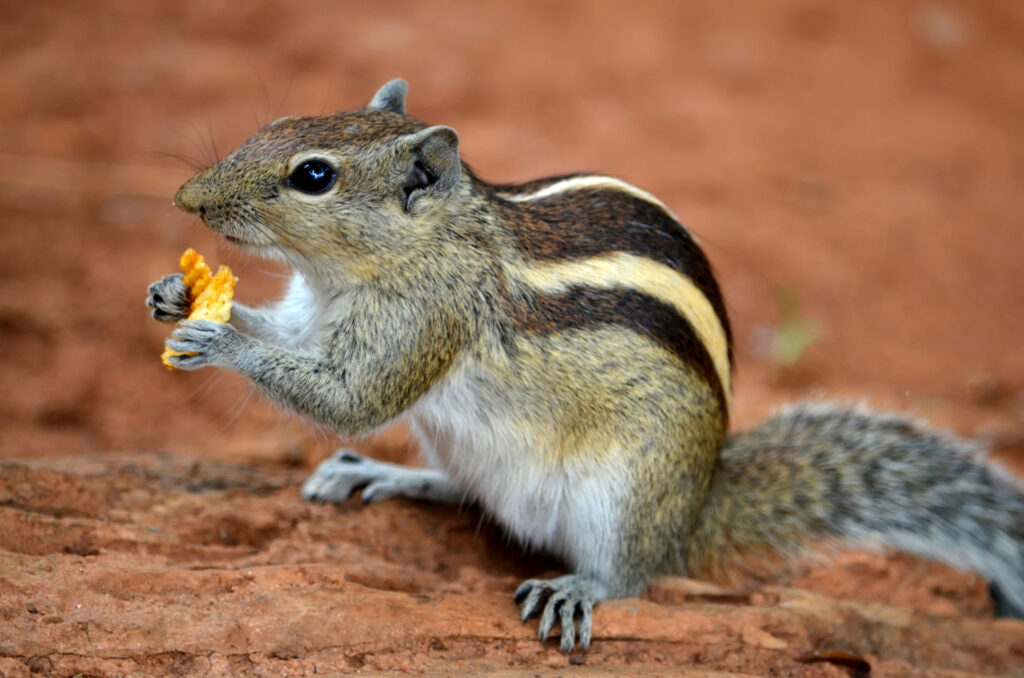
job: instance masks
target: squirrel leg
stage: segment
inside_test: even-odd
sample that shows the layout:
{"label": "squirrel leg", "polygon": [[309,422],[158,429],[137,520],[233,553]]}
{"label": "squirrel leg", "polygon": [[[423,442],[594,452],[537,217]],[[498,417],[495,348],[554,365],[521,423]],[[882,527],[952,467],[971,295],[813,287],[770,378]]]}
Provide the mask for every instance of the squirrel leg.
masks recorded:
{"label": "squirrel leg", "polygon": [[467,495],[442,472],[428,469],[414,469],[366,458],[350,450],[340,450],[322,463],[303,485],[301,491],[303,498],[309,501],[342,503],[358,488],[365,487],[362,493],[363,503],[375,503],[395,496],[448,504],[461,504]]}
{"label": "squirrel leg", "polygon": [[520,605],[521,618],[524,623],[540,613],[539,636],[542,642],[547,639],[556,620],[561,624],[560,650],[566,654],[574,649],[578,635],[580,649],[584,651],[588,649],[591,639],[593,606],[608,596],[607,588],[597,579],[583,575],[572,574],[549,580],[530,579],[522,583],[515,593],[515,602]]}

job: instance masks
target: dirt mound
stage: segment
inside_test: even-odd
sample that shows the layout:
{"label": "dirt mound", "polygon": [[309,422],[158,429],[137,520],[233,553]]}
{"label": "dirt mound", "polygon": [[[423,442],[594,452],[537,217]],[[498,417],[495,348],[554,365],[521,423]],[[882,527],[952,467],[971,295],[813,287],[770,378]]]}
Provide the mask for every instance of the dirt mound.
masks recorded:
{"label": "dirt mound", "polygon": [[[910,559],[850,554],[833,566],[808,570],[787,589],[776,586],[728,590],[683,579],[665,578],[646,597],[603,603],[595,616],[596,643],[585,656],[563,657],[553,641],[542,647],[532,625],[519,624],[510,594],[521,579],[537,574],[537,561],[520,553],[474,511],[420,506],[405,502],[363,506],[357,498],[339,507],[310,505],[297,496],[302,470],[277,465],[244,466],[165,455],[51,460],[42,465],[0,465],[0,554],[3,675],[210,675],[293,676],[354,670],[488,673],[519,667],[529,676],[537,667],[608,670],[621,675],[662,666],[763,675],[837,675],[835,666],[867,661],[875,675],[936,675],[942,672],[1006,673],[1019,669],[1024,658],[1024,622],[993,621],[984,581]],[[826,595],[835,589],[855,591],[859,602],[842,602]],[[884,604],[894,594],[901,607]]]}

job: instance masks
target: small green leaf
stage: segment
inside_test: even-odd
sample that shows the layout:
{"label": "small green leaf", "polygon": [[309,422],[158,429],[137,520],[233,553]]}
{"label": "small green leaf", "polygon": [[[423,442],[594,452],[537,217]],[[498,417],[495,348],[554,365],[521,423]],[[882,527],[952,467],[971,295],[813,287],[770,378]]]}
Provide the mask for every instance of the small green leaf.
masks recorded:
{"label": "small green leaf", "polygon": [[809,318],[802,312],[798,293],[794,289],[784,288],[779,290],[776,295],[776,304],[780,320],[780,324],[775,333],[772,352],[775,363],[781,366],[791,366],[799,360],[806,350],[821,338],[823,325],[820,320]]}

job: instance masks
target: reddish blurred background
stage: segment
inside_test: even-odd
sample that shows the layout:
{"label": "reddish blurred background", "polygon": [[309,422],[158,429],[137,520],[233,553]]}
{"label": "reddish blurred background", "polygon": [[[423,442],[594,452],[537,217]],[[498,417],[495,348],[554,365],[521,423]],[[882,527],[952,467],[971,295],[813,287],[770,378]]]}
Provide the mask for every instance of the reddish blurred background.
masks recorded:
{"label": "reddish blurred background", "polygon": [[[252,303],[279,293],[282,271],[239,255],[169,203],[195,163],[208,164],[275,117],[362,107],[380,84],[397,75],[409,80],[411,115],[458,129],[465,157],[486,178],[505,182],[579,169],[612,172],[660,196],[699,234],[724,286],[737,337],[736,424],[748,425],[785,400],[827,393],[918,413],[1012,452],[1024,448],[1024,125],[1024,4],[1004,2],[657,2],[218,2],[3,3],[0,7],[0,211],[2,215],[0,325],[0,458],[106,451],[184,451],[198,434],[207,454],[243,459],[298,459],[310,464],[334,443],[331,436],[269,406],[240,379],[215,372],[167,373],[157,359],[168,328],[150,320],[143,304],[147,283],[171,271],[187,245],[239,270],[239,298]],[[812,339],[817,327],[821,335],[788,367],[771,352],[778,333]]]}
{"label": "reddish blurred background", "polygon": [[[723,284],[736,335],[735,424],[748,426],[785,401],[827,394],[911,412],[991,443],[1003,458],[1024,468],[1024,2],[870,0],[483,2],[225,2],[198,0],[49,3],[0,1],[0,618],[0,675],[301,675],[359,670],[554,676],[569,660],[514,620],[511,591],[554,564],[519,552],[472,512],[396,501],[375,505],[312,506],[295,489],[310,467],[338,443],[335,437],[269,405],[240,378],[211,370],[168,373],[157,358],[170,328],[151,320],[143,304],[147,284],[169,272],[188,245],[237,270],[239,298],[253,304],[280,294],[284,271],[241,255],[170,204],[178,185],[277,116],[363,107],[379,85],[398,75],[410,81],[410,114],[458,129],[465,157],[485,178],[505,182],[582,169],[614,173],[658,195],[700,236]],[[697,584],[669,580],[645,598],[599,605],[588,664],[624,674],[676,675],[688,667],[757,675],[834,676],[846,669],[802,663],[805,652],[835,649],[870,659],[876,675],[1003,674],[1020,665],[1020,634],[1010,622],[991,621],[991,599],[979,578],[904,557],[855,554],[772,583],[786,587],[720,596]],[[364,445],[392,460],[411,456],[399,430]]]}

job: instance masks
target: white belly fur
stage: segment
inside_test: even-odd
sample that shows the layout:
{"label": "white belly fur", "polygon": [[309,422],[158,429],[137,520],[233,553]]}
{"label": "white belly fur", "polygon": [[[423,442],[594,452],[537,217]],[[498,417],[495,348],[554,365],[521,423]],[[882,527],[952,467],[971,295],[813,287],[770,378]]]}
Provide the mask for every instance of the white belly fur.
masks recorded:
{"label": "white belly fur", "polygon": [[629,467],[618,461],[626,455],[600,455],[607,460],[598,466],[587,452],[572,454],[573,461],[565,461],[545,447],[544,437],[553,435],[552,431],[535,431],[518,422],[531,420],[510,410],[517,399],[511,396],[503,403],[488,402],[480,397],[479,384],[490,377],[481,367],[463,365],[423,397],[404,416],[420,442],[421,453],[429,465],[445,472],[467,492],[467,498],[478,502],[525,545],[549,551],[563,558],[575,572],[600,576],[613,576],[619,509],[630,484]]}

